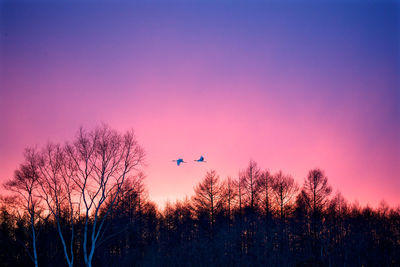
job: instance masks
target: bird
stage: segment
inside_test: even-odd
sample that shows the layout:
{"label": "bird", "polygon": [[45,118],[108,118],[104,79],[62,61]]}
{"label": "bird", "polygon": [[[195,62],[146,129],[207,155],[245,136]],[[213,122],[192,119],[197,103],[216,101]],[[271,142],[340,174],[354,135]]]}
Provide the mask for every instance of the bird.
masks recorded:
{"label": "bird", "polygon": [[201,157],[197,160],[193,160],[195,161],[200,162],[207,162],[205,161],[203,156],[199,156]]}
{"label": "bird", "polygon": [[181,158],[180,158],[176,160],[172,160],[173,162],[177,162],[177,166],[180,166],[181,163],[188,163],[186,162]]}

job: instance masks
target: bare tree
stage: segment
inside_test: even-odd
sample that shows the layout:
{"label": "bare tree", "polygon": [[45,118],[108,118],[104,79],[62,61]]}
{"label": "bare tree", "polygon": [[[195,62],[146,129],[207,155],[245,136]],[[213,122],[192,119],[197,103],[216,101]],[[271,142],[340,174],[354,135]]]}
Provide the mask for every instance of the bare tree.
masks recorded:
{"label": "bare tree", "polygon": [[329,200],[328,198],[333,189],[328,184],[328,179],[322,170],[318,169],[310,170],[305,180],[303,188],[302,193],[307,201],[308,208],[310,209],[313,216],[321,213],[326,206],[326,205]]}
{"label": "bare tree", "polygon": [[[144,204],[148,202],[148,194],[145,188],[144,181],[145,177],[144,173],[140,171],[137,174],[126,179],[123,185],[118,194],[118,196],[115,202],[111,208],[114,214],[122,215],[128,217],[131,224],[134,220],[143,210]],[[105,214],[112,203],[113,197],[111,196],[106,202],[101,210],[101,214]],[[113,195],[117,194],[117,191],[111,193]]]}
{"label": "bare tree", "polygon": [[305,180],[301,193],[307,208],[310,212],[311,218],[311,232],[313,239],[313,245],[315,250],[317,250],[316,245],[320,231],[321,217],[323,211],[327,206],[329,200],[328,198],[332,190],[332,189],[328,184],[328,179],[322,170],[318,169],[313,169],[309,171],[309,172]]}
{"label": "bare tree", "polygon": [[205,178],[195,188],[195,194],[193,197],[193,203],[196,210],[200,213],[206,213],[208,216],[211,229],[213,229],[215,222],[215,218],[217,213],[222,209],[224,201],[223,202],[224,193],[219,181],[219,177],[214,170],[212,170],[207,172]]}
{"label": "bare tree", "polygon": [[271,215],[271,211],[272,193],[273,177],[267,169],[266,171],[262,172],[259,179],[257,184],[259,193],[261,198],[261,204],[264,210],[266,218],[268,219]]}
{"label": "bare tree", "polygon": [[[70,161],[68,161],[65,155],[64,149],[59,145],[49,143],[43,150],[40,156],[40,162],[38,170],[40,175],[39,180],[40,195],[47,205],[48,212],[53,216],[62,245],[65,258],[69,267],[74,265],[74,236],[75,238],[74,220],[79,216],[78,211],[78,204],[74,202],[74,198],[79,198],[74,195],[74,186],[72,177],[75,173]],[[70,243],[68,244],[63,232],[62,226],[66,220],[69,227],[70,237]],[[69,217],[65,220],[65,215]]]}
{"label": "bare tree", "polygon": [[9,180],[5,185],[5,188],[17,194],[17,198],[16,201],[21,205],[19,205],[22,210],[27,213],[29,219],[31,232],[30,233],[32,245],[32,253],[30,253],[27,247],[25,247],[26,251],[36,267],[38,266],[37,246],[36,245],[38,235],[35,226],[40,219],[40,214],[42,211],[40,200],[37,195],[38,181],[38,157],[35,149],[30,148],[26,149],[24,154],[25,162],[15,171],[13,179]]}
{"label": "bare tree", "polygon": [[[299,188],[292,176],[283,174],[282,171],[280,171],[274,175],[272,188],[274,193],[275,199],[276,210],[280,216],[280,243],[279,248],[281,255],[285,255],[283,253],[288,250],[289,242],[289,236],[287,230],[286,217],[292,212],[294,205],[294,201]],[[286,265],[287,257],[280,257],[280,265]]]}
{"label": "bare tree", "polygon": [[275,198],[277,208],[281,218],[281,220],[284,220],[287,214],[293,206],[293,202],[296,194],[299,188],[292,177],[289,175],[284,175],[280,170],[274,177],[274,182],[272,186]]}
{"label": "bare tree", "polygon": [[261,172],[256,162],[252,160],[251,160],[247,168],[244,172],[244,175],[242,181],[243,189],[244,189],[246,205],[252,210],[258,205],[258,189],[257,185],[258,181],[260,178]]}
{"label": "bare tree", "polygon": [[240,215],[241,213],[242,215],[243,201],[243,197],[244,193],[243,186],[243,181],[245,174],[244,176],[244,171],[239,171],[238,178],[237,180],[233,181],[234,182],[233,184],[237,193],[237,207]]}
{"label": "bare tree", "polygon": [[234,209],[235,205],[235,201],[237,197],[238,194],[236,189],[235,184],[231,177],[228,177],[223,183],[222,187],[223,185],[225,203],[227,214],[229,224],[230,224],[232,217],[232,210]]}
{"label": "bare tree", "polygon": [[[345,233],[345,232],[343,224],[343,218],[346,217],[346,213],[348,212],[348,204],[340,192],[337,192],[333,198],[331,200],[329,204],[329,213],[333,218],[331,220],[335,222],[334,225],[336,232],[340,234]],[[339,240],[342,240],[342,237],[340,235]]]}
{"label": "bare tree", "polygon": [[[99,239],[102,235],[104,224],[113,207],[116,202],[119,193],[126,179],[134,173],[143,161],[144,153],[142,149],[138,144],[132,131],[128,131],[123,135],[105,125],[88,132],[81,128],[76,138],[75,142],[66,146],[66,154],[76,172],[76,176],[71,177],[78,188],[83,208],[84,225],[83,234],[83,255],[86,266],[91,267],[93,256]],[[108,199],[110,204],[100,217],[100,212]]]}

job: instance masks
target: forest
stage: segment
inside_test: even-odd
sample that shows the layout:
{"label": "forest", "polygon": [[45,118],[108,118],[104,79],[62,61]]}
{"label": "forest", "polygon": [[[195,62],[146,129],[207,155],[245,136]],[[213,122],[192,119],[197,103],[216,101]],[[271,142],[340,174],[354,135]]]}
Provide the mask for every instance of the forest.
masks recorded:
{"label": "forest", "polygon": [[16,169],[13,176],[4,181],[0,203],[0,266],[253,266],[400,266],[400,207],[392,207],[383,201],[377,208],[363,207],[356,203],[348,203],[340,193],[335,193],[322,169],[311,169],[300,185],[298,180],[282,171],[272,173],[252,160],[245,165],[236,177],[221,178],[215,170],[208,170],[195,186],[191,197],[171,203],[160,209],[148,197],[143,169],[145,151],[138,143],[132,130],[122,133],[103,125],[92,130],[80,129],[73,140],[64,144],[50,143],[41,148],[27,148],[24,153],[24,160]]}

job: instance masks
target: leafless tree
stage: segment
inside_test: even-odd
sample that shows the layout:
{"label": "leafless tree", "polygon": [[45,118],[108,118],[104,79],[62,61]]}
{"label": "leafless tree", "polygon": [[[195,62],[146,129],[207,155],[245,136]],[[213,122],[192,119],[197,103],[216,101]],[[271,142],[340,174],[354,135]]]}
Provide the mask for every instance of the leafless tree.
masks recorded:
{"label": "leafless tree", "polygon": [[[76,171],[76,175],[71,177],[78,188],[83,208],[84,225],[83,236],[83,255],[86,266],[91,267],[94,253],[99,239],[102,235],[105,220],[110,213],[117,199],[125,180],[135,172],[143,163],[144,152],[138,144],[132,131],[128,131],[123,135],[105,125],[104,125],[92,131],[86,131],[81,128],[77,135],[75,142],[66,145],[66,156],[72,162],[72,166]],[[100,212],[108,199],[110,204],[100,217]]]}
{"label": "leafless tree", "polygon": [[[289,238],[287,227],[286,220],[288,216],[293,210],[295,198],[299,188],[297,184],[294,180],[292,176],[283,174],[282,171],[280,171],[274,175],[272,188],[274,193],[275,199],[275,206],[278,213],[280,217],[280,222],[279,226],[280,230],[280,247],[279,245],[280,252],[283,256],[284,251],[288,251],[290,236]],[[287,257],[280,257],[280,265],[286,265]]]}
{"label": "leafless tree", "polygon": [[[73,266],[74,262],[74,240],[75,236],[74,221],[79,215],[78,213],[79,208],[77,203],[78,197],[75,193],[74,186],[72,178],[75,173],[70,161],[66,157],[64,149],[59,145],[49,143],[43,150],[40,155],[39,166],[38,170],[39,174],[39,188],[40,195],[47,205],[47,209],[54,219],[63,248],[64,255],[67,262],[68,266]],[[69,225],[70,237],[70,242],[68,245],[62,227],[65,224]],[[63,223],[67,215],[67,223]]]}
{"label": "leafless tree", "polygon": [[232,218],[232,212],[235,207],[235,201],[237,197],[238,194],[236,189],[235,184],[231,177],[228,177],[223,183],[224,196],[225,202],[225,208],[227,212],[227,217],[229,222],[229,224]]}
{"label": "leafless tree", "polygon": [[261,198],[261,204],[264,210],[267,219],[271,215],[271,211],[272,193],[273,177],[267,169],[266,171],[262,172],[259,179],[258,180],[258,185],[257,183],[259,193]]}
{"label": "leafless tree", "polygon": [[[125,196],[128,197],[127,202],[129,202],[131,206],[130,205],[129,210],[140,212],[142,212],[144,203],[148,202],[148,194],[145,188],[144,181],[146,177],[144,173],[142,172],[138,172],[136,176],[135,174],[131,179],[129,179],[127,184],[126,185],[126,191],[129,193]],[[130,217],[133,217],[133,214],[130,214]]]}
{"label": "leafless tree", "polygon": [[314,247],[318,238],[319,239],[321,216],[323,211],[327,206],[332,188],[328,184],[328,179],[322,170],[318,169],[313,169],[309,171],[309,172],[305,180],[301,193],[307,208],[311,216],[311,233],[313,237],[313,243]]}
{"label": "leafless tree", "polygon": [[36,151],[32,148],[26,149],[24,154],[25,162],[15,171],[13,179],[9,180],[5,185],[5,188],[17,194],[15,201],[19,203],[19,208],[26,212],[29,218],[31,232],[30,233],[32,245],[32,253],[25,247],[28,254],[36,267],[38,266],[37,246],[36,246],[38,234],[35,226],[40,219],[40,215],[42,211],[40,199],[37,195],[38,181],[38,156]]}
{"label": "leafless tree", "polygon": [[245,197],[246,205],[251,208],[250,209],[254,210],[258,203],[258,189],[257,185],[258,181],[260,178],[261,173],[260,169],[255,161],[251,160],[248,166],[244,172],[244,175],[242,181]]}
{"label": "leafless tree", "polygon": [[134,218],[138,216],[142,212],[144,203],[148,203],[148,194],[145,188],[144,181],[145,177],[144,173],[140,171],[136,174],[126,179],[122,187],[117,193],[117,188],[115,188],[115,192],[112,192],[111,196],[106,202],[101,210],[101,214],[105,214],[112,203],[113,199],[112,196],[118,193],[117,199],[113,205],[112,209],[118,216],[125,215],[129,218],[129,222],[133,223]]}
{"label": "leafless tree", "polygon": [[212,229],[215,223],[215,219],[217,212],[221,211],[224,201],[224,194],[223,189],[219,181],[219,177],[214,170],[212,170],[207,172],[205,178],[194,188],[195,194],[193,197],[193,204],[196,210],[200,213],[205,212],[208,216],[211,229]]}
{"label": "leafless tree", "polygon": [[328,198],[332,190],[331,186],[328,185],[328,179],[322,170],[318,169],[310,170],[305,180],[303,188],[302,193],[307,201],[308,208],[310,209],[312,214],[315,215],[322,212],[326,205],[329,200]]}
{"label": "leafless tree", "polygon": [[347,216],[346,215],[348,211],[348,204],[340,192],[337,192],[333,198],[331,200],[329,204],[329,213],[332,217],[333,215],[332,221],[336,222],[335,223],[333,227],[336,231],[339,235],[338,241],[339,240],[340,242],[343,238],[340,235],[345,232],[343,222],[343,218]]}
{"label": "leafless tree", "polygon": [[292,177],[289,175],[285,175],[280,171],[274,175],[273,184],[272,186],[275,198],[277,208],[281,218],[283,221],[292,206],[297,192],[299,188]]}
{"label": "leafless tree", "polygon": [[244,171],[239,171],[238,177],[236,181],[235,179],[233,182],[233,184],[237,193],[237,207],[240,215],[241,213],[242,215],[243,202],[243,198],[244,192],[243,187],[243,183],[244,175],[245,177]]}

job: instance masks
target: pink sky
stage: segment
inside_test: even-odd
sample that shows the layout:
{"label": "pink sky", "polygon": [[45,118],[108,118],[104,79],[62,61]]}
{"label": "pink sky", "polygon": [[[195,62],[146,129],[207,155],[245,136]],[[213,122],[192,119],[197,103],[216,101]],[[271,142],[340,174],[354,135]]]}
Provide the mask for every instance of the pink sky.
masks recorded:
{"label": "pink sky", "polygon": [[[391,6],[347,6],[343,9],[337,4],[328,9],[317,5],[295,8],[290,5],[267,7],[231,5],[224,7],[210,4],[205,5],[127,6],[77,6],[73,10],[63,5],[30,6],[8,5],[3,7],[6,15],[2,18],[0,108],[0,181],[5,181],[22,160],[23,149],[28,146],[42,146],[48,141],[62,142],[72,139],[79,126],[90,128],[102,122],[122,131],[133,128],[147,155],[146,182],[151,199],[161,205],[167,200],[173,201],[191,195],[194,187],[209,169],[215,169],[221,178],[234,177],[253,159],[265,170],[289,172],[301,185],[309,169],[316,167],[324,169],[334,189],[342,192],[348,200],[376,206],[382,199],[395,206],[400,204],[399,58],[396,18]],[[177,167],[171,160],[182,157],[190,163]],[[203,154],[208,162],[200,165],[192,161]]]}

